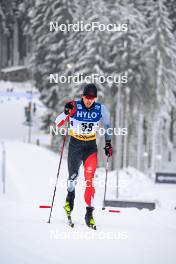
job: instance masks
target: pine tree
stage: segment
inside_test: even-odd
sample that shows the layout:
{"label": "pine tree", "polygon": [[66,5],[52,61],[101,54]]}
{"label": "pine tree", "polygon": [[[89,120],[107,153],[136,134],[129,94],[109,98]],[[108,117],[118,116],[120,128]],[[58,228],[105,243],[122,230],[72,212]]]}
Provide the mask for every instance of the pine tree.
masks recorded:
{"label": "pine tree", "polygon": [[58,101],[60,100],[59,95],[60,89],[59,85],[55,84],[49,82],[49,78],[50,74],[55,74],[61,73],[64,62],[67,56],[66,53],[66,47],[67,37],[64,31],[50,32],[49,30],[51,21],[58,22],[59,25],[66,21],[67,23],[70,22],[71,17],[69,16],[68,3],[64,0],[60,1],[50,0],[47,4],[46,1],[39,1],[36,6],[32,21],[32,26],[34,38],[34,54],[32,62],[32,66],[34,66],[35,78],[37,82],[37,85],[40,90],[42,94],[42,97],[46,105],[47,105],[51,108],[57,108]]}
{"label": "pine tree", "polygon": [[172,30],[174,32],[176,32],[176,1],[174,0],[166,0],[164,4],[168,7],[169,17],[171,20],[173,25]]}
{"label": "pine tree", "polygon": [[149,105],[152,111],[149,120],[151,131],[152,136],[151,136],[152,154],[151,163],[152,171],[154,171],[155,163],[155,144],[152,142],[156,142],[157,135],[157,131],[159,131],[160,123],[163,117],[163,111],[165,117],[168,116],[169,117],[168,113],[171,111],[171,107],[175,104],[175,98],[174,100],[173,90],[175,86],[176,75],[175,71],[176,51],[175,44],[175,40],[174,36],[172,32],[172,24],[169,18],[169,14],[164,0],[161,0],[151,3],[152,7],[152,11],[149,18],[150,22],[150,27],[147,33],[147,37],[145,40],[145,57],[148,63],[149,67],[149,73],[151,77],[152,89],[153,93],[152,104]]}
{"label": "pine tree", "polygon": [[[143,99],[143,89],[142,84],[144,80],[143,74],[144,68],[144,63],[142,55],[143,43],[143,33],[146,29],[146,21],[144,15],[137,9],[132,1],[111,1],[110,5],[111,15],[111,20],[115,23],[126,23],[128,26],[128,30],[111,35],[109,40],[110,44],[108,47],[110,51],[107,51],[108,57],[108,63],[109,67],[108,71],[112,74],[117,73],[122,76],[127,74],[129,83],[121,85],[113,84],[110,88],[111,92],[109,93],[113,99],[111,105],[111,115],[113,116],[113,120],[114,127],[124,127],[124,125],[128,125],[128,129],[129,133],[127,141],[125,140],[123,145],[123,137],[117,136],[119,137],[114,136],[114,146],[118,141],[116,148],[118,152],[114,157],[114,164],[117,164],[117,156],[118,158],[119,166],[123,166],[123,161],[121,161],[123,155],[124,145],[126,149],[127,142],[136,142],[130,137],[136,137],[135,120],[137,117],[135,109]],[[132,152],[128,151],[129,155],[132,156]],[[128,107],[124,105],[129,104]]]}
{"label": "pine tree", "polygon": [[[84,77],[89,75],[94,74],[104,75],[104,72],[102,68],[104,60],[103,55],[103,43],[104,33],[97,30],[95,31],[89,31],[73,32],[69,35],[67,48],[68,60],[65,61],[65,70],[66,68],[65,74],[68,75],[74,74],[78,74],[82,73]],[[104,15],[105,9],[104,3],[101,0],[100,2],[96,1],[93,2],[76,0],[74,3],[73,10],[74,10],[73,23],[81,22],[81,21],[85,24],[96,22],[100,22],[105,23]],[[70,86],[74,87],[73,91],[72,96],[77,95],[81,85],[74,85],[73,82]],[[99,83],[100,91],[99,95],[103,96],[103,92],[101,93],[103,87]],[[67,65],[71,65],[70,69],[67,68]]]}

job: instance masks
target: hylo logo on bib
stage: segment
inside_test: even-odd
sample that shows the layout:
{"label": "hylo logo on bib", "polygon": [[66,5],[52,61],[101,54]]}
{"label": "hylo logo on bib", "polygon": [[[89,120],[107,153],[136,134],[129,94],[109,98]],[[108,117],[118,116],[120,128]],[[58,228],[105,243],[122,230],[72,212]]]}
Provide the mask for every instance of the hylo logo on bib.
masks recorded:
{"label": "hylo logo on bib", "polygon": [[95,112],[89,113],[91,112],[86,112],[78,111],[77,113],[77,117],[86,118],[96,118],[97,117],[97,113]]}

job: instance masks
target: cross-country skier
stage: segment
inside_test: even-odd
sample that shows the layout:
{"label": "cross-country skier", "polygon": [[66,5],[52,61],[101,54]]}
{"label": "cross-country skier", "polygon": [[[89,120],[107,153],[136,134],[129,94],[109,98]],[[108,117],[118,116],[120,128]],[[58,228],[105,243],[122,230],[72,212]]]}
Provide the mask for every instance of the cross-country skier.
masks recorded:
{"label": "cross-country skier", "polygon": [[86,223],[89,227],[96,228],[95,222],[93,218],[94,202],[94,198],[95,190],[93,182],[97,164],[97,155],[96,134],[96,130],[98,126],[99,121],[103,122],[105,130],[105,154],[110,157],[112,154],[111,137],[108,133],[108,128],[110,128],[110,121],[109,114],[106,108],[103,104],[96,102],[97,92],[97,87],[93,84],[85,84],[83,92],[82,99],[68,102],[65,106],[65,111],[59,115],[56,119],[56,126],[60,126],[64,124],[66,120],[70,119],[70,128],[69,132],[70,138],[68,154],[68,165],[69,177],[67,183],[67,191],[68,191],[64,208],[68,216],[71,220],[71,213],[73,209],[74,205],[75,191],[75,186],[77,181],[78,173],[81,164],[83,161],[84,169],[84,175],[86,183],[84,198],[87,206],[86,209],[85,219]]}

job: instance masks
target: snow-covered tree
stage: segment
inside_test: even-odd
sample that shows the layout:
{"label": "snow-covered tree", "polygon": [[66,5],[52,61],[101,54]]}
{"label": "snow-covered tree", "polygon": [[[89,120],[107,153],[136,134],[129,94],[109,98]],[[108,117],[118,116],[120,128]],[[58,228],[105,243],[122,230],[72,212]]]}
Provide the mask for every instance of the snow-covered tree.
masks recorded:
{"label": "snow-covered tree", "polygon": [[[130,137],[133,132],[133,129],[135,121],[135,109],[136,105],[139,106],[139,104],[142,100],[142,95],[143,91],[142,87],[143,77],[143,71],[144,65],[142,56],[143,42],[143,34],[145,31],[146,25],[146,21],[144,16],[135,7],[133,1],[111,1],[110,6],[110,16],[113,23],[119,23],[128,25],[128,30],[126,31],[119,32],[110,35],[108,49],[107,53],[108,55],[107,63],[108,67],[108,71],[112,74],[117,73],[122,76],[127,75],[128,79],[128,83],[121,85],[114,84],[110,87],[110,91],[109,95],[113,98],[111,106],[111,113],[113,117],[113,123],[115,127],[124,127],[125,124],[129,124],[128,125],[130,129],[128,129],[129,133],[127,143],[130,139]],[[119,137],[114,136],[114,144],[117,140],[117,148],[116,146],[117,155],[114,155],[114,164],[117,164],[117,158],[118,156],[119,166],[124,165],[121,161],[123,154],[123,137],[117,136]],[[125,104],[128,103],[130,105],[126,108]],[[126,89],[129,89],[129,93],[126,93]],[[131,110],[126,114],[127,109]],[[130,121],[127,122],[126,117]],[[126,97],[129,97],[128,101]]]}
{"label": "snow-covered tree", "polygon": [[176,1],[174,0],[167,0],[166,2],[165,0],[165,5],[168,7],[169,17],[171,20],[173,25],[172,30],[174,32],[176,32]]}
{"label": "snow-covered tree", "polygon": [[[162,121],[163,111],[165,112],[164,116],[169,116],[168,114],[175,103],[175,99],[173,93],[175,85],[176,77],[176,53],[175,40],[174,36],[172,32],[172,24],[169,18],[169,14],[164,0],[158,0],[157,2],[153,1],[152,6],[152,11],[149,18],[150,22],[150,27],[147,33],[147,36],[144,43],[145,47],[145,58],[149,66],[149,73],[151,77],[153,96],[150,106],[151,110],[150,125],[153,142],[155,141],[154,139],[158,135],[153,131],[158,131],[159,126],[158,119]],[[152,166],[152,170],[154,170],[155,156],[155,144],[150,143],[152,144],[153,153],[151,162]]]}
{"label": "snow-covered tree", "polygon": [[[68,56],[68,60],[65,61],[65,75],[81,74],[82,73],[84,77],[89,75],[94,74],[104,75],[103,66],[104,61],[103,52],[104,38],[105,32],[96,30],[94,31],[87,31],[71,32],[68,38],[67,52]],[[93,1],[95,2],[75,0],[73,10],[74,10],[73,19],[73,23],[81,22],[83,25],[88,24],[95,22],[103,23],[103,24],[107,23],[106,12],[104,3],[101,1]],[[74,85],[72,82],[71,85],[75,89],[72,89],[72,96],[77,95],[81,85]],[[99,82],[98,84],[100,88],[99,95],[103,97],[104,91],[103,87]],[[70,68],[67,68],[67,64],[71,66]],[[103,92],[101,92],[103,88]]]}

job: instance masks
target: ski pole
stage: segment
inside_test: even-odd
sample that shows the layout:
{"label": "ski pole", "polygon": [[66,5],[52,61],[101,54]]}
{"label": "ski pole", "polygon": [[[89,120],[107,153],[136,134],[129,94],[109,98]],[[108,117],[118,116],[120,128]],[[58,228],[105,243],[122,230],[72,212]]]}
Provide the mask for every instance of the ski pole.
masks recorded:
{"label": "ski pole", "polygon": [[108,171],[109,163],[109,156],[107,156],[106,165],[106,171],[105,184],[104,194],[103,205],[102,210],[105,210],[105,202],[106,194],[107,180]]}
{"label": "ski pole", "polygon": [[[59,164],[57,173],[56,182],[53,195],[51,208],[49,218],[48,223],[50,223],[52,212],[54,201],[56,192],[57,184],[59,176],[61,164],[62,159],[64,150],[64,148],[67,136],[67,132],[64,136],[63,141],[61,152],[61,154]],[[68,126],[69,118],[67,122],[67,128]]]}

